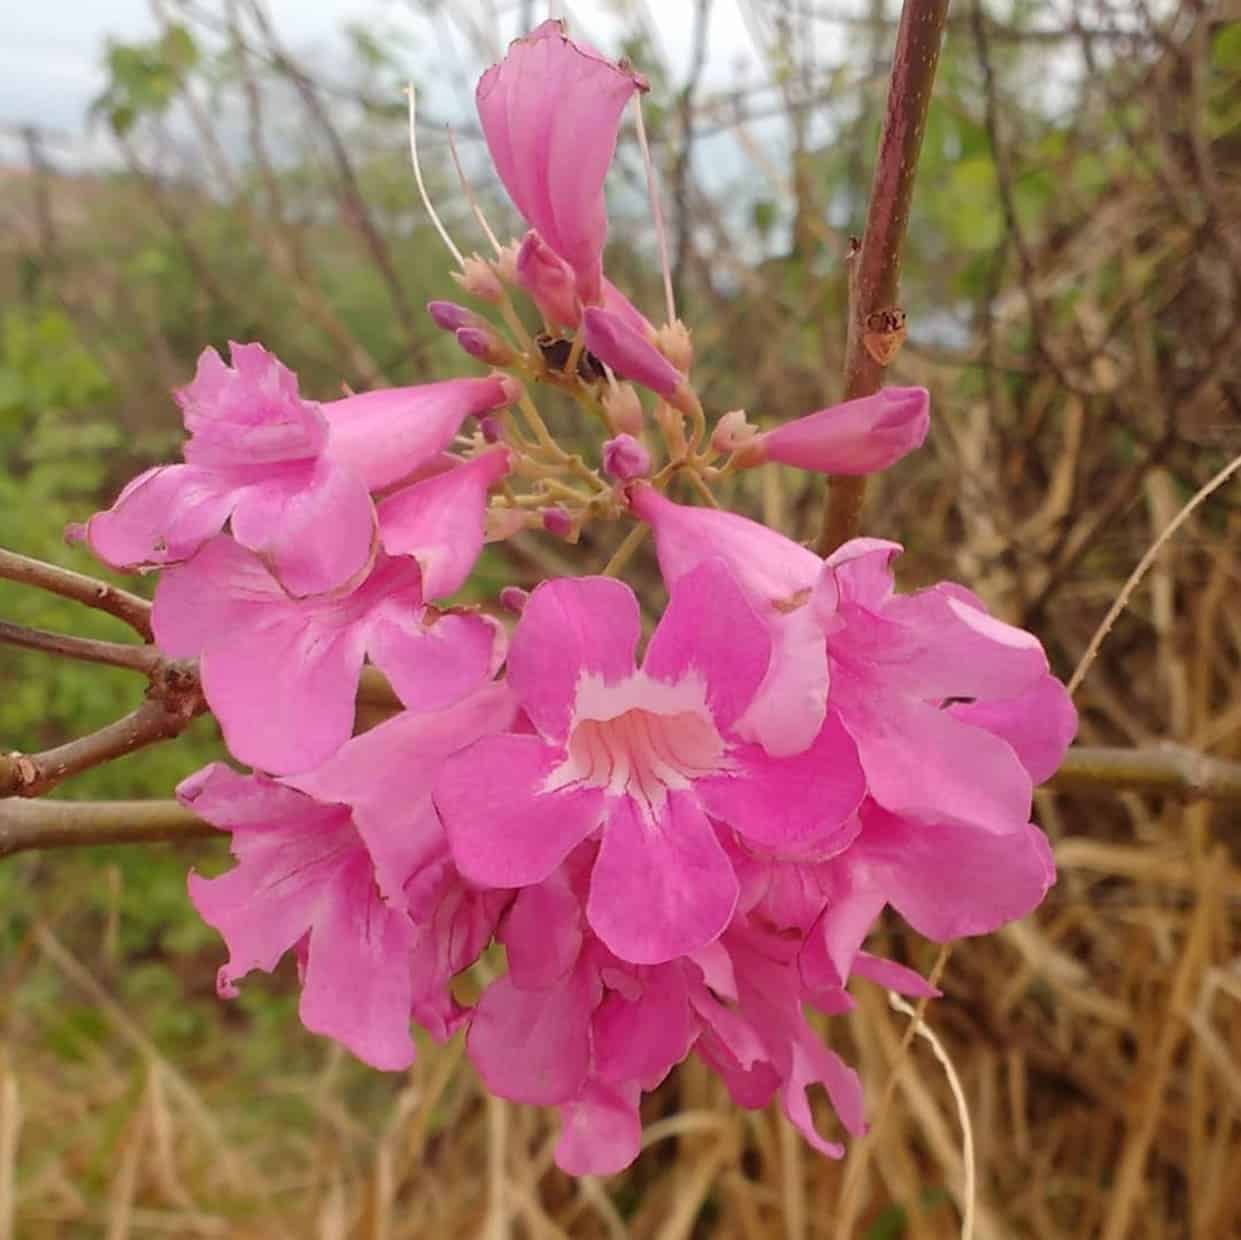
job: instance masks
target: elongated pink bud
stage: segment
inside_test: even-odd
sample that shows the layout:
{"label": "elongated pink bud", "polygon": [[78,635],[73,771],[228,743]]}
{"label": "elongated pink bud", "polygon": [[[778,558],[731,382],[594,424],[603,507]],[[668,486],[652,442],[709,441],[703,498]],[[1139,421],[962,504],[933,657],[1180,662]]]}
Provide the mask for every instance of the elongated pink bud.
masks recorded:
{"label": "elongated pink bud", "polygon": [[458,343],[464,352],[477,359],[491,365],[502,366],[509,364],[514,358],[513,350],[492,331],[485,327],[465,326],[454,332]]}
{"label": "elongated pink bud", "polygon": [[455,332],[463,327],[476,327],[485,325],[485,320],[465,307],[447,300],[433,300],[428,302],[426,308],[436,326],[443,330]]}
{"label": "elongated pink bud", "polygon": [[617,314],[597,307],[588,307],[583,313],[583,327],[586,348],[607,365],[620,377],[632,379],[667,399],[674,397],[684,377],[655,347]]}
{"label": "elongated pink bud", "polygon": [[864,475],[885,469],[924,443],[929,427],[929,394],[922,387],[892,388],[810,414],[758,435],[752,447],[765,459],[827,474]]}
{"label": "elongated pink bud", "polygon": [[537,232],[531,230],[526,235],[517,254],[516,265],[516,281],[534,300],[544,318],[555,325],[576,326],[581,316],[573,270],[541,239]]}

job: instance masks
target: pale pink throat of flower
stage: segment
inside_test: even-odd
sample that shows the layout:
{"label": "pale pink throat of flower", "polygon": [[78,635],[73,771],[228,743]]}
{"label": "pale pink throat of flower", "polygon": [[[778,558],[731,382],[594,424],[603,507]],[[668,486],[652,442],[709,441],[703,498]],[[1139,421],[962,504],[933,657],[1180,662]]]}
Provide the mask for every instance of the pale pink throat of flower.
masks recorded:
{"label": "pale pink throat of flower", "polygon": [[612,796],[627,796],[638,806],[647,825],[653,825],[663,811],[669,792],[687,790],[698,780],[730,769],[726,741],[720,734],[707,703],[705,682],[693,673],[670,685],[638,672],[611,686],[595,675],[583,674],[577,686],[565,760],[551,772],[543,791],[549,793],[574,785],[599,788]]}

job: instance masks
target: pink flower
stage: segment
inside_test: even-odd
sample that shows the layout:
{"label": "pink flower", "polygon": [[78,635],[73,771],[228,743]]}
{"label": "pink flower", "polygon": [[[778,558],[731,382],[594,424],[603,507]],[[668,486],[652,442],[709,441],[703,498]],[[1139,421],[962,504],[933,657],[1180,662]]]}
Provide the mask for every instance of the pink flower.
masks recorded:
{"label": "pink flower", "polygon": [[510,1100],[560,1107],[563,1130],[555,1152],[557,1164],[569,1174],[612,1174],[624,1168],[638,1155],[641,1130],[637,1104],[643,1091],[653,1090],[688,1052],[699,1027],[689,1004],[690,988],[699,971],[686,960],[641,967],[617,959],[590,931],[584,915],[590,850],[579,852],[541,884],[520,891],[504,918],[497,936],[507,949],[510,973],[487,987],[475,1011],[467,1043],[469,1055],[491,1091]]}
{"label": "pink flower", "polygon": [[816,1128],[806,1092],[813,1085],[822,1083],[846,1131],[856,1135],[865,1130],[861,1085],[854,1071],[820,1041],[803,1014],[804,989],[798,965],[799,941],[738,918],[719,942],[694,957],[704,972],[705,984],[693,991],[692,1002],[703,1028],[694,1050],[722,1077],[736,1103],[747,1108],[763,1107],[778,1090],[787,1117],[817,1151],[838,1159],[844,1153],[842,1144],[825,1139]]}
{"label": "pink flower", "polygon": [[[1000,834],[1025,827],[1030,815],[1033,774],[1044,776],[1057,765],[1075,730],[1076,717],[1066,691],[1049,674],[1046,656],[1034,635],[991,617],[977,596],[950,582],[908,595],[896,595],[890,565],[900,545],[871,539],[854,539],[827,559],[809,607],[824,626],[832,668],[832,702],[857,745],[871,797],[891,813],[921,821],[980,827]],[[964,698],[974,710],[956,710]]]}
{"label": "pink flower", "polygon": [[842,985],[851,974],[869,970],[874,979],[897,990],[903,987],[889,971],[897,967],[882,961],[886,973],[875,974],[860,947],[885,905],[891,905],[921,934],[937,942],[986,933],[1025,916],[1040,904],[1056,875],[1048,840],[1036,826],[1026,822],[1008,824],[1004,830],[946,822],[930,822],[892,814],[868,799],[860,814],[861,831],[847,849],[826,861],[797,864],[798,883],[818,896],[822,912],[812,926],[805,915],[797,920],[807,935],[800,962],[804,979],[811,989]]}
{"label": "pink flower", "polygon": [[409,1066],[415,1054],[409,1028],[412,996],[409,959],[417,934],[407,914],[382,901],[374,884],[372,862],[346,808],[319,802],[261,775],[244,776],[216,763],[185,780],[177,790],[180,801],[216,826],[232,832],[231,849],[239,865],[214,881],[190,874],[189,896],[202,917],[226,938],[230,959],[219,971],[218,988],[222,998],[236,995],[236,981],[255,968],[271,973],[287,950],[297,949],[302,963],[301,1021],[309,1030],[335,1038],[372,1066],[393,1071]]}
{"label": "pink flower", "polygon": [[483,132],[498,173],[516,207],[529,224],[574,273],[579,298],[588,304],[602,298],[602,255],[607,229],[603,185],[615,148],[622,113],[633,93],[647,88],[643,77],[568,39],[560,22],[546,21],[526,37],[515,41],[502,62],[488,70],[477,85],[476,99]]}
{"label": "pink flower", "polygon": [[924,443],[929,427],[929,395],[923,387],[891,388],[795,419],[756,436],[747,448],[758,463],[766,459],[831,475],[862,475],[884,470]]}
{"label": "pink flower", "polygon": [[451,864],[444,835],[430,800],[431,782],[447,754],[512,722],[511,698],[502,685],[491,685],[449,710],[433,714],[401,714],[349,742],[325,766],[295,780],[277,782],[260,775],[244,777],[216,763],[183,782],[177,793],[182,802],[217,826],[230,830],[238,867],[215,881],[190,875],[190,896],[203,917],[226,937],[231,957],[218,976],[222,996],[236,994],[235,981],[254,968],[270,971],[289,948],[297,949],[303,964],[302,1020],[309,1029],[338,1039],[372,1066],[397,1069],[411,1063],[410,1015],[442,1041],[466,1016],[449,991],[451,979],[471,964],[486,945],[510,896],[466,888]]}
{"label": "pink flower", "polygon": [[721,563],[706,562],[677,582],[639,670],[634,657],[641,627],[637,601],[630,589],[605,577],[545,582],[531,594],[512,638],[508,681],[534,732],[486,738],[448,761],[435,793],[458,867],[467,878],[483,886],[506,888],[539,884],[584,840],[601,833],[587,904],[588,923],[610,951],[633,964],[658,964],[694,950],[717,937],[731,918],[738,894],[737,880],[708,814],[762,847],[781,848],[830,836],[845,824],[861,799],[862,782],[851,745],[837,721],[829,717],[809,748],[792,758],[776,759],[736,735],[734,728],[764,678],[771,648],[764,626]]}
{"label": "pink flower", "polygon": [[296,377],[259,344],[232,344],[232,368],[211,348],[201,354],[194,381],[176,394],[190,438],[184,449],[186,464],[152,468],[130,482],[111,509],[68,531],[71,537],[84,538],[103,562],[125,569],[180,563],[230,522],[236,540],[265,558],[291,594],[307,595],[335,589],[364,572],[374,549],[375,517],[368,491],[387,486],[412,472],[447,445],[465,417],[508,403],[508,390],[501,379],[468,380],[368,393],[323,405],[299,397]]}
{"label": "pink flower", "polygon": [[291,599],[255,555],[225,536],[216,536],[187,563],[167,570],[157,589],[151,618],[158,647],[169,658],[199,658],[204,692],[234,756],[250,765],[279,774],[306,770],[324,761],[348,739],[354,722],[354,702],[363,662],[368,655],[387,676],[403,702],[419,710],[435,710],[454,702],[494,674],[503,653],[503,632],[490,620],[471,614],[438,614],[425,606],[423,576],[414,560],[380,556],[369,576],[349,595]]}
{"label": "pink flower", "polygon": [[856,538],[825,561],[779,535],[736,514],[674,505],[643,483],[630,490],[630,507],[653,527],[663,577],[672,584],[710,557],[724,560],[767,625],[774,646],[771,669],[737,731],[778,754],[790,753],[819,727],[829,702],[857,745],[871,796],[892,813],[1007,832],[1028,822],[1033,778],[1045,778],[1061,759],[1075,728],[1075,715],[1064,689],[1049,674],[1046,656],[1035,636],[990,617],[977,597],[949,582],[909,595],[895,595],[890,564],[899,544]]}

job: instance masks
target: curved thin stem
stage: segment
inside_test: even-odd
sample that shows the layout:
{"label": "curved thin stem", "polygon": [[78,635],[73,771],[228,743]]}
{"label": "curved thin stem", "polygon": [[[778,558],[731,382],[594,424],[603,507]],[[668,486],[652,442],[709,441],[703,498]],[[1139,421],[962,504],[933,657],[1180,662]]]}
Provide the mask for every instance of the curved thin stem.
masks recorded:
{"label": "curved thin stem", "polygon": [[84,638],[32,628],[0,620],[0,643],[83,661],[125,668],[151,675],[162,660],[153,646],[131,644]]}
{"label": "curved thin stem", "polygon": [[150,613],[152,604],[139,596],[96,578],[0,548],[0,578],[37,588],[77,602],[112,615],[126,623],[146,640],[151,640]]}

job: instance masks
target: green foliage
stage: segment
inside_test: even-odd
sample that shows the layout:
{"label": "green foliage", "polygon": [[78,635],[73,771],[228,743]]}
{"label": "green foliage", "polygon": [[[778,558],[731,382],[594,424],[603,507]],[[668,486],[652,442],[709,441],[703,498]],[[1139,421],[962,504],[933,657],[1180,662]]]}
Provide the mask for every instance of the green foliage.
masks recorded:
{"label": "green foliage", "polygon": [[186,27],[173,24],[158,39],[150,42],[129,44],[115,43],[110,45],[105,59],[110,81],[91,109],[95,114],[104,116],[118,137],[125,137],[142,116],[163,114],[182,89],[186,76],[200,60],[197,44]]}

